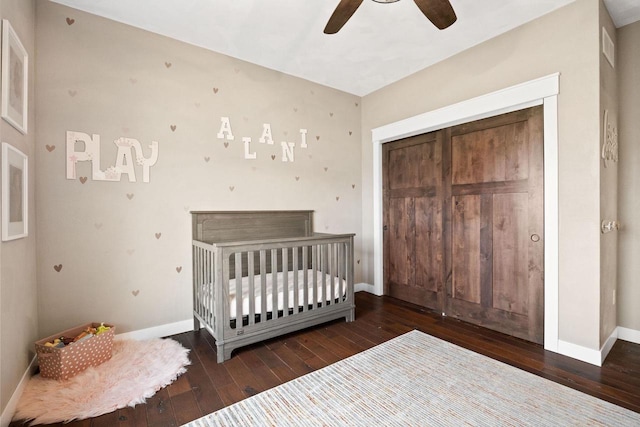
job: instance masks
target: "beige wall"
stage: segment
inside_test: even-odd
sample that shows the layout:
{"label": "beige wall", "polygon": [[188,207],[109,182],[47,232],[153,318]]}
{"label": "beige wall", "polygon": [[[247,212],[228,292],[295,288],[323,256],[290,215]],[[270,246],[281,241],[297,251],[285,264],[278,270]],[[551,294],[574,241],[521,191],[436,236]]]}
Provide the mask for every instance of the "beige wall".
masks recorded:
{"label": "beige wall", "polygon": [[[361,213],[360,98],[199,48],[49,2],[38,2],[37,19],[38,76],[37,83],[37,190],[39,239],[38,254],[40,333],[47,334],[87,321],[110,321],[122,332],[191,319],[191,210],[315,209],[315,229],[322,232],[359,232]],[[93,181],[89,163],[77,163],[78,180],[66,180],[65,134],[68,130],[100,135],[102,170],[116,164],[115,138],[126,137],[139,140],[147,157],[151,141],[159,142],[158,164],[150,168],[150,183],[142,183],[142,167],[135,166],[137,182],[129,183],[125,174],[120,182]],[[217,138],[222,116],[229,117],[235,140],[227,142]],[[295,142],[294,162],[283,162],[280,141]],[[271,125],[275,145],[259,144],[264,122]],[[251,137],[256,160],[245,160],[242,137]],[[300,128],[308,129],[306,149],[301,146]]]}
{"label": "beige wall", "polygon": [[[468,50],[365,97],[363,101],[362,141],[363,197],[363,247],[373,247],[372,214],[372,154],[371,129],[396,121],[560,71],[559,118],[559,264],[559,332],[561,340],[592,349],[600,348],[600,231],[599,100],[599,0],[581,0]],[[365,281],[373,283],[372,256],[368,253],[364,266]]]}
{"label": "beige wall", "polygon": [[640,209],[640,122],[640,58],[637,51],[640,44],[640,21],[619,29],[617,50],[619,86],[619,103],[620,109],[619,122],[619,217],[623,226],[619,233],[618,245],[619,255],[618,278],[618,325],[640,332],[640,262],[640,224],[638,220]]}
{"label": "beige wall", "polygon": [[0,120],[0,138],[20,150],[28,156],[29,178],[29,196],[28,237],[0,243],[0,413],[4,411],[15,389],[33,357],[33,344],[38,338],[38,323],[36,269],[36,257],[35,150],[34,66],[35,48],[35,2],[20,0],[0,0],[0,17],[8,20],[20,39],[29,56],[29,99],[28,132],[25,136],[3,120]]}
{"label": "beige wall", "polygon": [[[612,232],[600,235],[601,268],[600,275],[600,345],[601,347],[617,327],[617,308],[614,302],[614,293],[617,287],[617,246],[618,232]],[[604,111],[608,110],[608,123],[617,128],[618,124],[618,86],[616,70],[610,64],[602,52],[602,28],[604,27],[614,43],[617,45],[615,26],[603,2],[600,0],[600,42],[597,47],[600,53],[600,144],[601,150],[604,140]],[[618,219],[618,163],[613,161],[604,162],[601,158],[600,163],[600,210],[601,220],[613,221]]]}

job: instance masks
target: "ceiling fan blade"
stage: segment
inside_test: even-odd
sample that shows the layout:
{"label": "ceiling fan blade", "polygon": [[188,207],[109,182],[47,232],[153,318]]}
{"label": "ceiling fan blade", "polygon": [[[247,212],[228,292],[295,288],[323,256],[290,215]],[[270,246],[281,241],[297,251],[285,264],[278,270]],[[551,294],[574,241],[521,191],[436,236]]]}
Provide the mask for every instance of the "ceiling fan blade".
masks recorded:
{"label": "ceiling fan blade", "polygon": [[324,30],[324,34],[334,34],[338,32],[355,12],[360,5],[362,4],[363,0],[341,0],[331,16]]}
{"label": "ceiling fan blade", "polygon": [[414,0],[418,7],[423,13],[437,28],[441,30],[446,28],[453,24],[458,19],[449,0]]}

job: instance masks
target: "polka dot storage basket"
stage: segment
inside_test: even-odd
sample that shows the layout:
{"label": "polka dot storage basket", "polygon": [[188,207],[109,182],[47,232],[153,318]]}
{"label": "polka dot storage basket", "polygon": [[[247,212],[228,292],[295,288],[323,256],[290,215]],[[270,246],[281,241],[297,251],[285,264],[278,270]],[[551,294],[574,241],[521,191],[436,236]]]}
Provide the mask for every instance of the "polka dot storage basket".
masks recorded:
{"label": "polka dot storage basket", "polygon": [[59,333],[35,342],[35,347],[39,365],[41,377],[59,380],[65,380],[92,366],[96,366],[110,359],[112,355],[112,347],[115,330],[115,326],[104,323],[111,329],[86,339],[72,343],[60,348],[45,346],[46,343],[61,337],[74,337],[90,327],[97,328],[101,323],[89,323]]}

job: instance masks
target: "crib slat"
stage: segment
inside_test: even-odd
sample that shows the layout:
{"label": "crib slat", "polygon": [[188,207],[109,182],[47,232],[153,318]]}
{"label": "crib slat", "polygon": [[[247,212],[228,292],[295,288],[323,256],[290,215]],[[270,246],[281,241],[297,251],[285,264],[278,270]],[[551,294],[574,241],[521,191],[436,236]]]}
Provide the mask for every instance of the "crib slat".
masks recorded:
{"label": "crib slat", "polygon": [[315,309],[318,302],[318,283],[317,279],[318,267],[318,245],[313,244],[312,249],[312,268],[313,274],[312,272],[313,294],[313,302],[311,307]]}
{"label": "crib slat", "polygon": [[339,292],[338,303],[343,302],[344,290],[344,279],[346,278],[345,271],[345,245],[341,243],[338,247],[339,256],[338,254],[339,261],[338,270]]}
{"label": "crib slat", "polygon": [[208,293],[207,310],[208,317],[215,330],[217,330],[219,320],[216,314],[216,286],[222,285],[216,281],[217,277],[215,273],[216,269],[215,260],[216,260],[214,252],[206,249],[203,253],[205,268],[205,279],[204,279],[210,288]]}
{"label": "crib slat", "polygon": [[332,243],[328,245],[329,247],[329,262],[330,284],[330,294],[327,299],[329,304],[334,305],[335,289],[335,281],[336,257],[337,256],[336,249],[336,245]]}
{"label": "crib slat", "polygon": [[303,279],[303,312],[308,311],[309,299],[309,284],[308,275],[309,269],[308,250],[308,246],[302,246],[302,252],[303,272],[304,270]]}
{"label": "crib slat", "polygon": [[243,321],[242,303],[243,301],[242,278],[242,253],[237,251],[234,255],[235,259],[235,275],[236,309],[236,329],[242,329]]}
{"label": "crib slat", "polygon": [[[289,298],[288,263],[288,248],[281,248],[282,258],[282,295],[283,317],[287,317],[289,315],[288,311],[289,305]],[[279,285],[278,287],[275,289],[279,289]]]}
{"label": "crib slat", "polygon": [[277,261],[277,257],[278,249],[271,249],[271,263],[272,285],[271,289],[272,299],[272,321],[278,317],[278,295],[277,288],[278,290]]}
{"label": "crib slat", "polygon": [[260,271],[261,283],[260,287],[261,291],[261,301],[260,322],[266,322],[267,309],[266,276],[267,272],[266,263],[266,250],[260,250]]}
{"label": "crib slat", "polygon": [[255,322],[255,285],[254,254],[253,250],[252,251],[247,252],[247,260],[248,282],[248,296],[249,308],[248,306],[249,325],[253,325]]}
{"label": "crib slat", "polygon": [[201,300],[200,311],[201,309],[201,314],[209,324],[213,324],[214,320],[211,309],[213,305],[211,302],[213,298],[214,288],[210,281],[208,281],[210,274],[210,269],[211,267],[209,263],[210,254],[205,248],[199,248],[198,255],[198,261],[202,270],[199,273],[199,281]]}
{"label": "crib slat", "polygon": [[294,314],[298,313],[299,309],[299,277],[298,279],[299,271],[299,247],[292,247],[293,267],[293,306],[292,304]]}
{"label": "crib slat", "polygon": [[324,244],[320,247],[322,248],[321,253],[321,261],[322,283],[321,302],[322,302],[321,306],[324,307],[326,306],[327,288],[326,290],[327,282],[326,284],[327,272],[327,255],[328,245]]}
{"label": "crib slat", "polygon": [[[206,250],[202,248],[198,248],[198,262],[200,271],[198,273],[198,285],[200,289],[200,303],[199,308],[201,316],[205,318],[208,323],[211,323],[213,319],[210,318],[210,308],[211,306],[210,301],[211,295],[214,290],[212,285],[208,285],[211,282],[207,282],[208,270],[210,268],[207,264]],[[209,289],[205,287],[210,286]]]}

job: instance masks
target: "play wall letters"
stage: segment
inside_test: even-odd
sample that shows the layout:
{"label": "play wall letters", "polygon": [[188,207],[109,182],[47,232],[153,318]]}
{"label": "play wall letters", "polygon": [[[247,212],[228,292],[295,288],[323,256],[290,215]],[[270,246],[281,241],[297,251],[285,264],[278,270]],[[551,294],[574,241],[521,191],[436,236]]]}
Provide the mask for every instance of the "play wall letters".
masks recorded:
{"label": "play wall letters", "polygon": [[142,167],[142,180],[147,184],[150,180],[150,167],[155,165],[158,159],[158,142],[154,141],[147,147],[151,149],[151,155],[145,158],[140,142],[135,139],[122,137],[113,141],[117,148],[115,165],[102,170],[101,166],[100,136],[94,133],[91,137],[85,133],[72,131],[66,131],[66,178],[72,180],[76,179],[76,166],[78,162],[91,162],[92,170],[92,179],[96,181],[120,181],[123,174],[127,175],[129,182],[137,182],[134,164]]}

